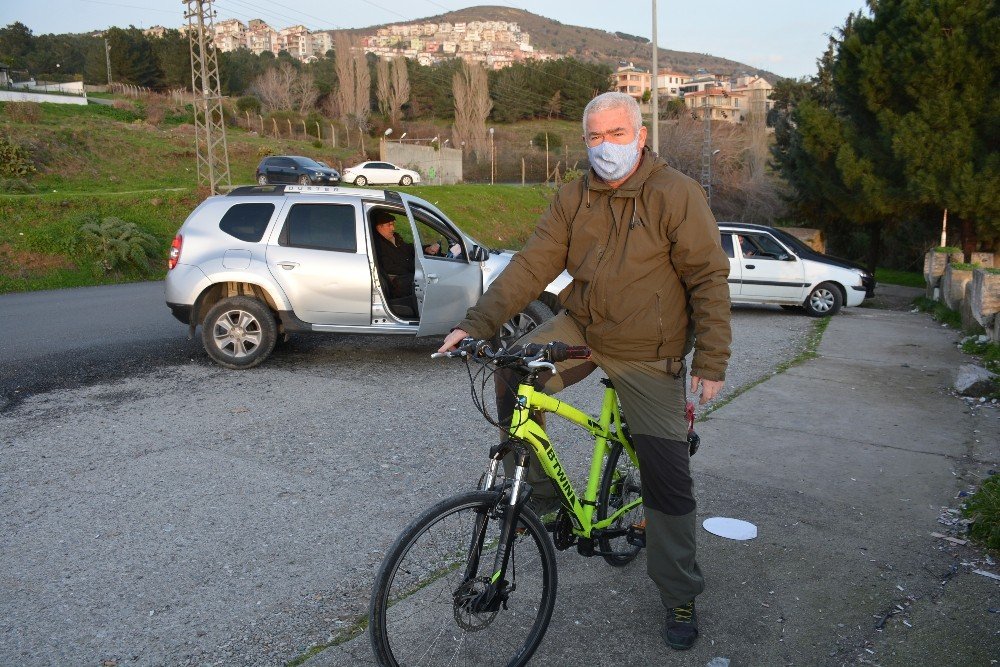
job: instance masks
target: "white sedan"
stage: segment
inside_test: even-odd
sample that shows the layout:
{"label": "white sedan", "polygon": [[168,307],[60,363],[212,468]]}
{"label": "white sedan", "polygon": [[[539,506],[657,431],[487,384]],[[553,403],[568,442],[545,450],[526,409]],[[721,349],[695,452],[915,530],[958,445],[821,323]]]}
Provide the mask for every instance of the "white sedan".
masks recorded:
{"label": "white sedan", "polygon": [[397,184],[403,186],[407,186],[421,181],[420,174],[415,171],[402,168],[387,162],[377,161],[367,161],[346,169],[342,176],[342,181],[360,186],[371,184]]}

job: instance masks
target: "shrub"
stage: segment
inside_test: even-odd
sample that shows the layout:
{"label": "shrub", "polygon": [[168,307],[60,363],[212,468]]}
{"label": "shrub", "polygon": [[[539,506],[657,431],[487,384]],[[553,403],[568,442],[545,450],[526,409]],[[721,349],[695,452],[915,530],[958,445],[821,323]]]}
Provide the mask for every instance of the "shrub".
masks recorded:
{"label": "shrub", "polygon": [[20,145],[14,143],[5,137],[0,137],[0,177],[7,178],[23,178],[35,173],[36,169],[29,151]]}
{"label": "shrub", "polygon": [[30,123],[37,123],[41,117],[41,109],[40,104],[33,102],[7,102],[4,109],[6,116],[15,122]]}
{"label": "shrub", "polygon": [[236,102],[236,109],[242,114],[248,111],[255,114],[260,114],[261,106],[260,100],[253,96],[242,96]]}
{"label": "shrub", "polygon": [[0,178],[0,193],[11,194],[29,194],[35,192],[36,188],[24,179],[14,178]]}
{"label": "shrub", "polygon": [[262,146],[257,149],[257,154],[259,158],[263,158],[272,155],[276,154],[272,148],[266,146]]}
{"label": "shrub", "polygon": [[562,147],[563,143],[560,135],[555,133],[538,132],[532,139],[533,145],[538,149],[544,151],[546,147],[546,134],[548,134],[548,147],[550,151]]}
{"label": "shrub", "polygon": [[315,148],[320,149],[324,146],[323,142],[317,139],[312,142],[312,146]]}
{"label": "shrub", "polygon": [[964,505],[963,510],[965,516],[972,519],[969,529],[969,535],[991,549],[1000,550],[1000,475],[991,475],[981,484],[979,488]]}
{"label": "shrub", "polygon": [[82,223],[78,229],[78,241],[84,250],[95,257],[98,263],[106,273],[134,268],[144,270],[148,268],[149,262],[159,251],[159,245],[155,237],[139,228],[136,224],[116,217],[105,217],[101,219],[94,216]]}
{"label": "shrub", "polygon": [[572,169],[567,169],[563,175],[563,181],[568,182],[576,180],[580,178],[584,175],[584,171],[580,169],[570,168]]}

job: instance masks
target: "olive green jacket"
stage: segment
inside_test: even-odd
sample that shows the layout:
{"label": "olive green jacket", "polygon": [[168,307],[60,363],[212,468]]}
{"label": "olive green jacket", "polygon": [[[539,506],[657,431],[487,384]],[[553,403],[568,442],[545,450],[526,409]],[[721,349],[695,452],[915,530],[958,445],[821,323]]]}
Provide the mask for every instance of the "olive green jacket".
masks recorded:
{"label": "olive green jacket", "polygon": [[710,380],[723,380],[730,353],[729,261],[721,247],[719,229],[699,185],[644,148],[638,170],[615,190],[590,171],[587,176],[562,186],[527,242],[457,327],[478,338],[485,338],[537,296],[565,268],[574,279],[559,296],[567,312],[584,328],[587,345],[600,352],[620,359],[649,361],[684,356],[695,345],[691,374]]}

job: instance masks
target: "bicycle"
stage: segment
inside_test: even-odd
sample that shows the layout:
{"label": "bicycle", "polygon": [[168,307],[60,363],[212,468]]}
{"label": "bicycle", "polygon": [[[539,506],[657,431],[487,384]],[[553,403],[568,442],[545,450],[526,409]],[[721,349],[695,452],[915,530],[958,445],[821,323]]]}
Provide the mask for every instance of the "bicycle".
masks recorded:
{"label": "bicycle", "polygon": [[[455,351],[434,356],[462,357],[469,369],[474,405],[496,426],[480,398],[492,368],[517,368],[522,374],[508,440],[491,448],[489,463],[477,489],[438,502],[409,524],[390,548],[377,575],[370,604],[370,639],[380,665],[524,665],[541,643],[554,608],[557,579],[554,547],[563,551],[574,545],[582,556],[601,556],[614,567],[631,563],[645,543],[639,464],[613,384],[606,378],[601,413],[596,419],[571,405],[533,389],[540,372],[555,369],[553,363],[573,358],[589,359],[590,349],[557,343],[493,350],[488,341],[465,339]],[[595,443],[584,495],[576,493],[543,426],[529,417],[536,412],[553,413],[589,432]],[[526,503],[533,490],[525,480],[530,449],[561,496],[561,508],[551,525],[545,525]],[[513,479],[502,476],[501,461],[510,453],[515,459]],[[479,364],[482,383],[479,393],[471,364]]]}

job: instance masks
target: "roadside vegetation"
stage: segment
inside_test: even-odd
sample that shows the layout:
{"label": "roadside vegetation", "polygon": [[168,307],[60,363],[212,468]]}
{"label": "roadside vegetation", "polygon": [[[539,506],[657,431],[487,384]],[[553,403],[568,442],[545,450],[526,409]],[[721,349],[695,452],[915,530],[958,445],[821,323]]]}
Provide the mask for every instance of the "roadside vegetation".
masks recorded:
{"label": "roadside vegetation", "polygon": [[992,550],[1000,552],[1000,474],[994,473],[986,478],[977,490],[963,506],[963,514],[973,521],[969,526],[969,535],[975,540]]}

